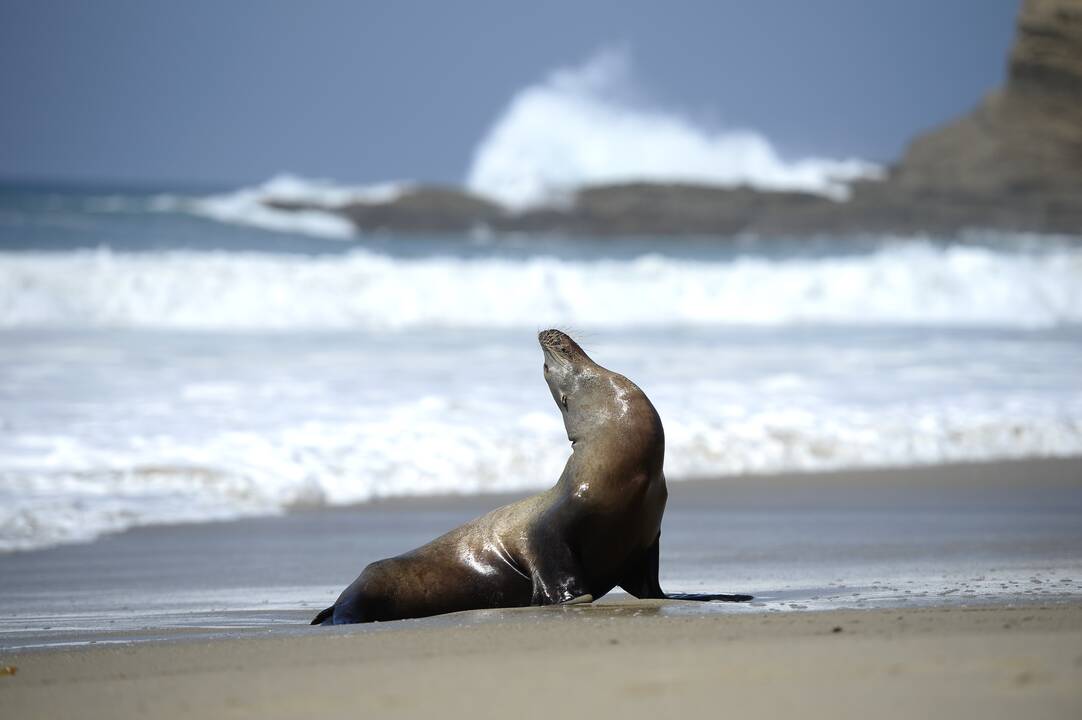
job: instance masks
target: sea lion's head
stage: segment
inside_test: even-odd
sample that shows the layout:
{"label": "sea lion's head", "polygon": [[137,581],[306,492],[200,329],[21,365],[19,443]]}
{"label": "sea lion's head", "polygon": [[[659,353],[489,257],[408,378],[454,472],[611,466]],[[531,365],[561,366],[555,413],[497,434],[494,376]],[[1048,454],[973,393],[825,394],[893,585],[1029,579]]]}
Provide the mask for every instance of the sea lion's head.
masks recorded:
{"label": "sea lion's head", "polygon": [[538,339],[543,351],[545,360],[543,370],[546,382],[563,416],[569,440],[576,442],[607,432],[661,434],[661,426],[655,410],[643,392],[630,380],[595,363],[572,338],[558,330],[550,329],[539,333]]}

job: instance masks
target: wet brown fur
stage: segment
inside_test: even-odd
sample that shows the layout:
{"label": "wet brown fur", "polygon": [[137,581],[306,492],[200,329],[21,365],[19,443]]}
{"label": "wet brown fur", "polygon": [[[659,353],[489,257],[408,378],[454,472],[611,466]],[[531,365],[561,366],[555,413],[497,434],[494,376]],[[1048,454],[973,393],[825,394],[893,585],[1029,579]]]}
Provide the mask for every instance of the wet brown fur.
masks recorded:
{"label": "wet brown fur", "polygon": [[633,382],[594,363],[574,340],[559,330],[546,330],[537,336],[545,355],[545,378],[564,419],[573,451],[556,485],[546,491],[492,511],[412,551],[368,565],[332,606],[313,621],[337,624],[418,617],[470,609],[553,604],[600,597],[618,585],[636,597],[665,597],[657,580],[658,540],[667,494],[663,473],[664,435],[660,417],[644,393]]}

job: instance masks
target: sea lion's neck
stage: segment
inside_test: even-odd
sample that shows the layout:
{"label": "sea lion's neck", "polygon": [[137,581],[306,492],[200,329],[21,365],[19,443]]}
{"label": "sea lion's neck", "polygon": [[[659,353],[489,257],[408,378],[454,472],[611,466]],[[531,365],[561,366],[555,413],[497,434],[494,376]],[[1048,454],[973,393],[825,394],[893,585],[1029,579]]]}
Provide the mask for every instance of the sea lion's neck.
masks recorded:
{"label": "sea lion's neck", "polygon": [[600,463],[613,468],[626,464],[640,466],[644,463],[661,469],[664,455],[664,432],[656,411],[642,394],[629,400],[630,411],[613,408],[608,413],[609,417],[576,433],[568,426],[568,436],[572,446],[572,462]]}

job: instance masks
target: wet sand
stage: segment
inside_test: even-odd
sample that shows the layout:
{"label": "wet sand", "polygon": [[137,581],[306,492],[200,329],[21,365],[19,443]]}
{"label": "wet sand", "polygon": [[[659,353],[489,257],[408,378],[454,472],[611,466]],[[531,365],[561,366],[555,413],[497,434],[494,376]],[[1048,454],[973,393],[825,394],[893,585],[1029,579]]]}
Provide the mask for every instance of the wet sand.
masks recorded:
{"label": "wet sand", "polygon": [[662,541],[662,582],[669,591],[751,591],[757,599],[747,604],[642,602],[614,593],[591,606],[464,613],[428,619],[339,628],[312,628],[305,625],[369,560],[406,550],[509,498],[490,496],[385,501],[355,508],[300,511],[284,516],[205,525],[142,528],[87,544],[0,557],[0,666],[14,666],[14,675],[0,671],[0,708],[4,717],[102,716],[109,717],[483,716],[624,715],[755,713],[842,716],[1079,717],[1082,713],[1082,459],[1062,459],[671,483]]}
{"label": "wet sand", "polygon": [[[1076,458],[899,469],[672,481],[661,542],[661,581],[669,592],[742,592],[757,596],[752,604],[722,607],[723,612],[744,612],[1082,602],[1082,460]],[[388,500],[357,507],[300,511],[281,516],[212,524],[148,527],[102,538],[94,543],[0,556],[0,650],[135,637],[151,640],[177,630],[210,638],[243,630],[289,629],[328,605],[368,562],[408,550],[514,497],[492,495]]]}
{"label": "wet sand", "polygon": [[339,628],[314,628],[286,636],[121,645],[3,655],[2,664],[15,667],[14,675],[0,675],[0,704],[6,717],[468,717],[671,717],[680,712],[696,717],[753,716],[816,718],[852,717],[1077,718],[1082,714],[1082,610],[1081,606],[762,613],[735,615],[701,614],[672,602],[628,601],[590,606],[459,614],[434,620]]}

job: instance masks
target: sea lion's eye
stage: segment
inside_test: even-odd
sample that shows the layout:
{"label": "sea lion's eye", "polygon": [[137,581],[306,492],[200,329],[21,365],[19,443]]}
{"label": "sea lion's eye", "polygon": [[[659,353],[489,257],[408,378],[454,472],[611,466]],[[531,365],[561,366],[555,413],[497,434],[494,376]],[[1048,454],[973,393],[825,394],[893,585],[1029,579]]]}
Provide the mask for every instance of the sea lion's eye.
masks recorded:
{"label": "sea lion's eye", "polygon": [[543,370],[546,374],[549,370],[549,368],[546,362],[543,366]]}
{"label": "sea lion's eye", "polygon": [[561,394],[560,399],[560,403],[566,411],[568,409],[568,405],[567,396],[563,394]]}

